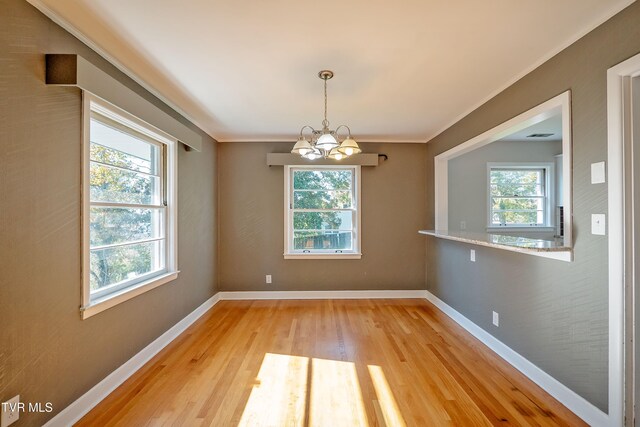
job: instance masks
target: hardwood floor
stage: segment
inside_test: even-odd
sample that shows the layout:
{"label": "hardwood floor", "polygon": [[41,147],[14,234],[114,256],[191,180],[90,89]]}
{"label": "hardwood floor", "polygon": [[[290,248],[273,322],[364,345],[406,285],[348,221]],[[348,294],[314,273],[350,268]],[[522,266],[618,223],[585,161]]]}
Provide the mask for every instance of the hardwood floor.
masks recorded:
{"label": "hardwood floor", "polygon": [[398,426],[585,425],[580,419],[509,365],[425,300],[328,300],[288,301],[222,301],[82,419],[78,426],[154,426],[158,425],[209,426],[332,426],[381,425]]}

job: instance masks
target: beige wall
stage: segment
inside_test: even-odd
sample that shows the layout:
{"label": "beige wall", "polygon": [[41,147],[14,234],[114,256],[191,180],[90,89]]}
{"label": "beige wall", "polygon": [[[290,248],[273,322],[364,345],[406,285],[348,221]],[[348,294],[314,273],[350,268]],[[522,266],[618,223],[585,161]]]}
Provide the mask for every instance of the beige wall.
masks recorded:
{"label": "beige wall", "polygon": [[77,88],[47,87],[44,83],[44,53],[79,53],[172,115],[177,115],[65,31],[22,0],[0,0],[0,402],[19,394],[24,402],[53,402],[54,414],[22,414],[17,426],[38,426],[72,402],[215,293],[216,289],[216,143],[206,136],[202,152],[188,152],[179,148],[179,279],[85,320],[80,320],[80,239],[81,93]]}
{"label": "beige wall", "polygon": [[[529,74],[450,128],[428,144],[427,162],[429,226],[433,226],[434,204],[433,157],[488,130],[529,109],[569,89],[572,95],[574,247],[575,262],[569,263],[431,238],[427,238],[427,287],[433,293],[474,322],[596,406],[606,412],[608,405],[608,280],[607,237],[590,235],[590,214],[607,212],[607,184],[590,185],[590,164],[607,159],[606,72],[608,68],[640,52],[640,1],[635,3]],[[500,328],[492,326],[492,310],[500,312]],[[469,262],[470,248],[476,249],[476,263]]]}
{"label": "beige wall", "polygon": [[[424,144],[362,144],[365,152],[386,153],[390,158],[376,167],[362,167],[362,260],[283,260],[284,211],[283,207],[284,185],[283,167],[266,166],[267,153],[288,151],[294,145],[290,143],[232,143],[219,145],[220,240],[219,263],[219,286],[223,291],[400,289],[424,289],[424,239],[416,232],[425,226],[425,197]],[[273,285],[265,285],[265,274],[273,275]]]}

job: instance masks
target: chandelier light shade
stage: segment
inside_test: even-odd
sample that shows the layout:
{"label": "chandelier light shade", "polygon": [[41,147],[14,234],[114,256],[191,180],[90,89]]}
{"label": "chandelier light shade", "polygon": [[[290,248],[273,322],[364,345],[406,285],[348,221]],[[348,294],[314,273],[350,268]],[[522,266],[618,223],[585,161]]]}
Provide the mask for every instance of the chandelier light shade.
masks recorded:
{"label": "chandelier light shade", "polygon": [[322,134],[317,140],[315,146],[320,149],[324,151],[329,151],[339,146],[339,144],[335,137],[328,132]]}
{"label": "chandelier light shade", "polygon": [[310,143],[306,138],[301,137],[296,143],[291,151],[291,153],[296,154],[303,156],[313,151],[313,148]]}
{"label": "chandelier light shade", "polygon": [[331,159],[338,160],[338,161],[341,160],[346,157],[344,154],[339,151],[338,147],[334,148],[329,152],[329,153],[327,157]]}
{"label": "chandelier light shade", "polygon": [[[341,160],[351,155],[360,153],[362,151],[355,140],[351,135],[350,127],[343,125],[339,125],[334,131],[329,128],[330,123],[327,118],[327,81],[333,77],[334,73],[329,70],[323,70],[318,73],[318,77],[324,81],[324,117],[321,130],[317,130],[310,126],[306,125],[302,127],[298,140],[291,151],[291,153],[299,155],[306,159],[313,160],[321,158],[337,160]],[[347,135],[340,143],[338,131],[342,128],[346,129]],[[309,131],[309,138],[304,135],[305,129]]]}
{"label": "chandelier light shade", "polygon": [[346,155],[347,156],[360,153],[362,151],[355,140],[349,136],[348,138],[343,141],[338,149],[338,151]]}

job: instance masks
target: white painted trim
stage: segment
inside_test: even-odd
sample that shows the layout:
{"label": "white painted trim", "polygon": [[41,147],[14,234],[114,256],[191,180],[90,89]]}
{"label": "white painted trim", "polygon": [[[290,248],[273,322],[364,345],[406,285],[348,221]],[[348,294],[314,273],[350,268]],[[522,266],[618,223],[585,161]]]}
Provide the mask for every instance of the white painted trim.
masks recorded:
{"label": "white painted trim", "polygon": [[[287,164],[283,165],[284,181],[284,254],[283,252],[284,259],[290,260],[297,259],[361,259],[362,254],[361,250],[361,220],[362,216],[361,191],[361,165],[345,163],[336,165],[291,165]],[[352,250],[346,250],[343,252],[318,251],[305,253],[293,251],[293,235],[292,231],[293,217],[292,198],[293,188],[292,175],[293,171],[299,169],[311,169],[315,170],[328,169],[352,169],[353,194],[355,201],[355,212],[356,218],[353,218],[352,233],[354,234]]]}
{"label": "white painted trim", "polygon": [[[83,89],[82,94],[82,106],[83,112],[82,123],[83,141],[82,182],[82,249],[82,289],[81,308],[82,320],[90,317],[129,299],[176,279],[178,274],[178,224],[177,220],[178,210],[178,173],[178,140],[170,135],[121,108]],[[91,205],[90,196],[90,122],[92,110],[153,140],[147,142],[166,147],[165,175],[162,183],[167,188],[166,197],[167,204],[164,215],[165,239],[165,268],[146,279],[142,277],[137,279],[142,282],[129,285],[103,298],[92,301],[90,290],[90,211]]]}
{"label": "white painted trim", "polygon": [[82,175],[81,186],[81,237],[82,254],[81,261],[81,307],[86,307],[90,305],[90,256],[88,256],[90,244],[90,143],[90,117],[91,95],[82,90],[82,149],[81,170]]}
{"label": "white painted trim", "polygon": [[328,259],[361,259],[362,255],[361,253],[345,252],[347,253],[298,253],[284,254],[284,259],[289,260],[295,259],[299,260]]}
{"label": "white painted trim", "polygon": [[[423,140],[417,140],[409,138],[399,140],[387,138],[367,141],[377,143],[388,143],[392,142],[403,143],[420,143],[429,142],[508,88],[589,33],[606,21],[620,12],[622,8],[612,6],[603,16],[596,19],[574,34],[524,70],[509,80],[437,131]],[[40,0],[26,0],[33,6],[53,21],[65,29],[104,58],[129,77],[177,112],[206,132],[213,138],[218,140],[212,133],[211,129],[195,119],[153,87],[112,55],[80,31],[68,21],[57,14]],[[246,139],[229,139],[221,136],[219,142],[281,142],[284,138],[274,137],[269,137],[258,140]],[[635,0],[627,0],[623,8],[635,2]]]}
{"label": "white painted trim", "polygon": [[[235,139],[227,139],[223,136],[215,140],[220,143],[230,144],[257,143],[289,143],[287,144],[295,143],[299,135],[297,134],[294,136],[289,136],[288,138],[284,136],[267,136],[254,139],[243,138]],[[427,144],[426,140],[422,138],[418,139],[415,137],[404,137],[400,134],[399,136],[386,138],[382,137],[372,137],[366,140],[359,136],[357,142],[359,145],[366,144]]]}
{"label": "white painted trim", "polygon": [[491,227],[486,227],[487,233],[513,232],[524,233],[546,232],[547,233],[554,232],[556,227],[538,226],[493,226]]}
{"label": "white painted trim", "polygon": [[607,73],[608,154],[607,176],[608,184],[608,219],[609,311],[609,409],[610,425],[623,425],[624,419],[625,371],[624,349],[625,335],[624,329],[625,305],[625,280],[626,275],[625,254],[625,165],[624,157],[625,135],[628,135],[631,124],[625,118],[629,108],[629,96],[625,92],[625,87],[631,78],[640,74],[640,54],[629,59],[609,69]]}
{"label": "white painted trim", "polygon": [[[493,128],[436,156],[434,162],[435,212],[435,231],[448,231],[448,162],[457,157],[501,139],[511,134],[548,119],[561,112],[562,113],[563,187],[565,246],[573,248],[572,227],[572,177],[573,173],[572,158],[571,111],[571,91],[567,91]],[[573,251],[571,257],[565,261],[573,262]]]}
{"label": "white painted trim", "polygon": [[422,290],[346,290],[344,291],[221,291],[218,294],[222,300],[305,300],[330,299],[424,299],[426,291]]}
{"label": "white painted trim", "polygon": [[413,299],[417,298],[424,299],[426,291],[422,290],[365,290],[361,291],[281,291],[237,292],[218,292],[175,325],[118,368],[87,392],[60,412],[45,425],[45,427],[65,427],[73,425],[150,360],[211,308],[221,300],[264,300],[321,299]]}
{"label": "white painted trim", "polygon": [[220,300],[220,292],[206,301],[192,312],[109,375],[87,392],[60,412],[45,424],[45,427],[67,427],[73,425],[131,376],[204,314]]}
{"label": "white painted trim", "polygon": [[509,363],[592,426],[609,426],[607,417],[604,413],[488,333],[442,301],[427,290],[353,290],[346,291],[222,291],[217,293],[159,337],[46,423],[44,427],[66,427],[74,424],[123,383],[211,308],[221,300],[305,300],[328,299],[426,299]]}
{"label": "white painted trim", "polygon": [[453,320],[478,339],[507,362],[517,369],[587,423],[592,426],[611,426],[609,419],[606,414],[583,398],[503,343],[444,302],[428,291],[424,291],[428,300]]}
{"label": "white painted trim", "polygon": [[81,315],[83,320],[142,294],[174,280],[178,277],[178,272],[164,274],[159,276],[155,276],[148,280],[122,289],[122,290],[109,294],[103,298],[93,302],[86,306],[81,307]]}
{"label": "white painted trim", "polygon": [[[555,231],[555,216],[552,208],[555,204],[556,197],[555,192],[555,162],[487,162],[486,183],[486,191],[487,231],[506,230],[516,232],[523,230],[532,231],[536,230],[545,231]],[[521,224],[514,226],[496,226],[491,223],[492,199],[490,190],[491,186],[491,172],[493,168],[520,169],[543,169],[545,172],[544,181],[545,192],[544,203],[545,207],[544,216],[544,224],[539,226],[528,226]]]}

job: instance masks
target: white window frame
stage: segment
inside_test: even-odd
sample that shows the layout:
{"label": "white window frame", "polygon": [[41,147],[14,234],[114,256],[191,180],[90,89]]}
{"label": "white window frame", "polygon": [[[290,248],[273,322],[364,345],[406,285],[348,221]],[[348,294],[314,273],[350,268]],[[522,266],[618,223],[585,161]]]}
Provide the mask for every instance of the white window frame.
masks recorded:
{"label": "white window frame", "polygon": [[[555,231],[555,215],[553,211],[553,206],[555,206],[555,188],[554,181],[555,177],[554,164],[549,162],[487,162],[487,169],[487,231],[522,231],[551,232]],[[529,225],[525,224],[503,225],[498,226],[492,223],[491,171],[494,169],[503,169],[524,170],[528,169],[535,170],[544,170],[544,185],[545,189],[544,206],[544,223],[541,225]]]}
{"label": "white window frame", "polygon": [[[284,259],[361,259],[361,165],[285,165],[284,170]],[[353,246],[351,250],[344,250],[340,252],[323,250],[315,250],[308,252],[293,249],[293,203],[292,199],[293,189],[293,184],[292,175],[294,170],[302,170],[300,169],[317,170],[348,169],[353,170],[353,192],[355,212],[353,216]]]}
{"label": "white window frame", "polygon": [[[85,319],[143,293],[176,279],[179,272],[177,266],[177,153],[178,141],[171,136],[125,111],[88,92],[83,91],[83,150],[82,173],[82,290],[81,316]],[[96,294],[92,299],[90,288],[90,209],[91,205],[90,194],[90,121],[92,110],[149,138],[155,143],[165,146],[163,162],[166,205],[164,219],[165,239],[165,269],[155,272],[125,282],[115,290],[105,295]]]}

